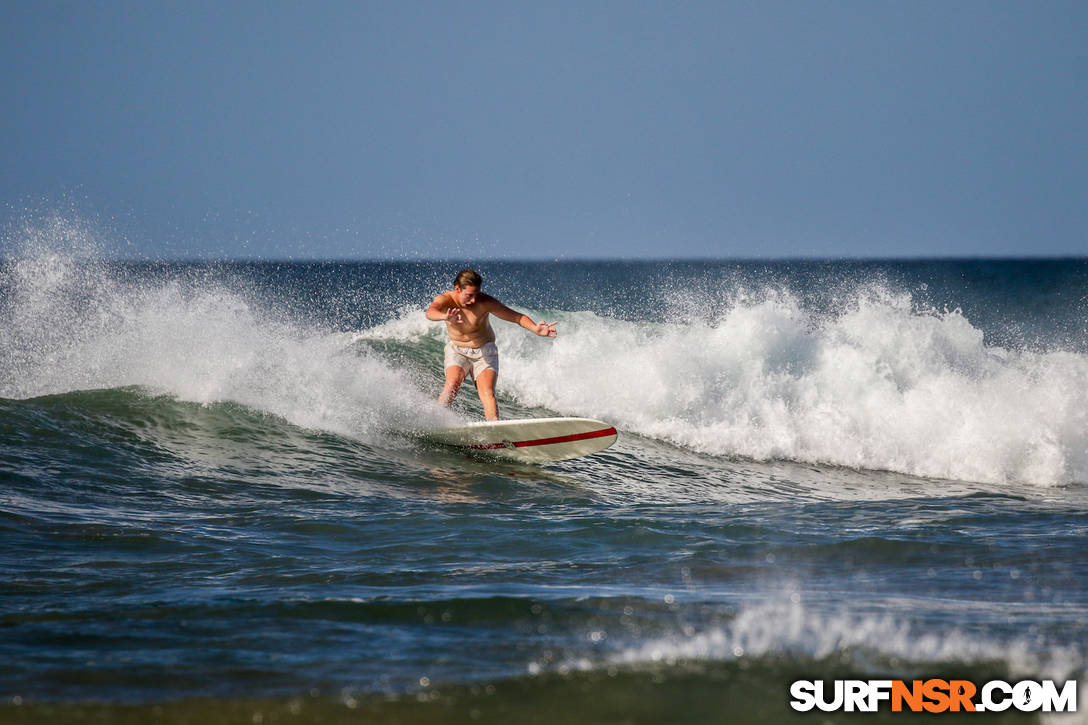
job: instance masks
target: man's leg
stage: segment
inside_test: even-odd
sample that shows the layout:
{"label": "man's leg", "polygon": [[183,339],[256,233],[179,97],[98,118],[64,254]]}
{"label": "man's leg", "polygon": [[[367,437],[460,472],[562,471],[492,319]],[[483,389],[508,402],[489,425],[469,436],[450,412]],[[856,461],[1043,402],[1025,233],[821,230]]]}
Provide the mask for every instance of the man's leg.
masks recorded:
{"label": "man's leg", "polygon": [[459,366],[449,366],[445,368],[445,386],[437,401],[446,408],[451,406],[467,374],[467,370]]}
{"label": "man's leg", "polygon": [[497,403],[494,390],[497,377],[496,371],[492,369],[485,369],[476,376],[476,386],[483,408],[486,420],[498,420]]}

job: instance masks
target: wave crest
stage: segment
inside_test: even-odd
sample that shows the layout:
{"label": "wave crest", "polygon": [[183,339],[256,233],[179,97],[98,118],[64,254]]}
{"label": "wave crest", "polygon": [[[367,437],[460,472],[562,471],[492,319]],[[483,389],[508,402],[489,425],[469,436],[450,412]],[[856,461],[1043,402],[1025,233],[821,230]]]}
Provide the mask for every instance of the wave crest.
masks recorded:
{"label": "wave crest", "polygon": [[525,404],[567,413],[608,418],[625,429],[715,455],[788,460],[897,471],[920,476],[992,483],[1021,482],[1048,485],[1088,481],[1088,356],[1074,352],[1014,350],[987,345],[983,333],[958,311],[916,310],[909,295],[866,289],[835,315],[808,312],[788,293],[771,293],[760,299],[739,299],[714,318],[632,323],[580,312],[563,316],[560,337],[550,344],[498,327],[503,360],[503,389]]}

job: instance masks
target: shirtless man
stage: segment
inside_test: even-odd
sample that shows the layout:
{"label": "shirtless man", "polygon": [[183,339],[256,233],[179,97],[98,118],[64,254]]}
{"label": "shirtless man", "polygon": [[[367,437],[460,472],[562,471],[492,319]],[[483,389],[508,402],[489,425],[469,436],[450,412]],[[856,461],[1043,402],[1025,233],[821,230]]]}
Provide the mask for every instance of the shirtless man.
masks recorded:
{"label": "shirtless man", "polygon": [[535,323],[527,316],[507,307],[493,297],[481,292],[482,278],[474,270],[462,270],[454,280],[454,289],[437,295],[426,311],[427,320],[446,322],[449,338],[444,352],[445,386],[438,400],[444,406],[451,406],[466,376],[473,375],[486,419],[498,420],[497,404],[494,391],[499,365],[495,336],[489,321],[490,314],[507,321],[513,322],[542,337],[556,337],[555,323]]}

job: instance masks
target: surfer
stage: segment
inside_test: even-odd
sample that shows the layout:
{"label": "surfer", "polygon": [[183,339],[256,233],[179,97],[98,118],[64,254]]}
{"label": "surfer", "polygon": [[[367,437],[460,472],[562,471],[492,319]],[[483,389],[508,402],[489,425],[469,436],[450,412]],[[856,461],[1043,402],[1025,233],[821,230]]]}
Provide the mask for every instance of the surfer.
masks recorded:
{"label": "surfer", "polygon": [[466,269],[459,272],[454,281],[454,288],[436,296],[426,311],[427,320],[446,322],[449,338],[444,351],[445,387],[437,400],[446,407],[451,406],[465,378],[471,374],[475,382],[485,415],[488,420],[499,420],[494,390],[499,367],[499,360],[494,333],[489,320],[490,314],[516,324],[542,337],[556,337],[555,323],[536,323],[526,315],[511,309],[492,297],[481,291],[482,277],[475,271]]}

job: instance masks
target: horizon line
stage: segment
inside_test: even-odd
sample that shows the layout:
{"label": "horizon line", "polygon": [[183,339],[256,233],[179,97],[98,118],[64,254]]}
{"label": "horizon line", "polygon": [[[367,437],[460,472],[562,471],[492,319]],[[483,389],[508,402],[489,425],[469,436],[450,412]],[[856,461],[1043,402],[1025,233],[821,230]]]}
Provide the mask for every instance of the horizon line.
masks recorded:
{"label": "horizon line", "polygon": [[[696,263],[773,263],[896,262],[900,263],[965,262],[1037,262],[1088,261],[1088,254],[1078,255],[1071,254],[1049,255],[1031,255],[865,256],[756,256],[712,257],[704,256],[680,257],[477,257],[473,263],[501,264],[532,263],[560,264],[581,263]],[[413,264],[461,264],[472,257],[405,258],[401,257],[354,257],[224,256],[150,257],[72,254],[78,260],[91,260],[118,263],[229,263],[294,264],[316,263],[325,264],[373,264],[390,263]],[[29,257],[16,255],[0,255],[0,264]]]}

